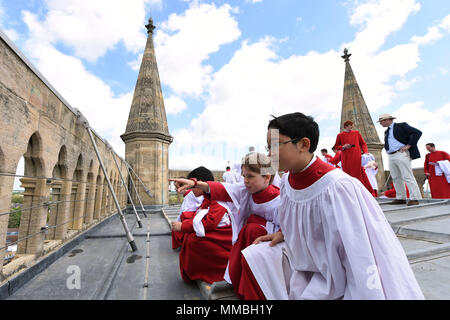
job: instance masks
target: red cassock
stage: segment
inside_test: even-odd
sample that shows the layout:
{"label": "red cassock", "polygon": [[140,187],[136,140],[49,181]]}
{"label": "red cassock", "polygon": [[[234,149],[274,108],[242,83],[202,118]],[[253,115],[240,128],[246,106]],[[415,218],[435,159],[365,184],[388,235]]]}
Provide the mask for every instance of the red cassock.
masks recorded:
{"label": "red cassock", "polygon": [[206,196],[201,206],[196,213],[197,214],[203,209],[209,209],[208,213],[202,218],[201,222],[204,228],[205,236],[201,237],[196,235],[196,230],[194,230],[194,219],[187,219],[182,222],[181,231],[184,235],[183,242],[179,257],[181,275],[184,281],[189,282],[195,280],[199,280],[211,283],[224,280],[224,274],[227,264],[232,244],[231,240],[232,236],[232,229],[230,224],[219,226],[230,219],[224,219],[227,214],[227,210],[216,201],[208,199]]}
{"label": "red cassock", "polygon": [[[393,183],[391,183],[391,189],[385,191],[384,194],[386,197],[391,198],[395,198],[396,196],[396,191],[393,185]],[[407,198],[411,197],[410,196],[408,188],[405,182],[406,194],[407,192]]]}
{"label": "red cassock", "polygon": [[[291,172],[288,178],[289,184],[295,189],[299,190],[304,189],[310,186],[320,179],[324,175],[330,171],[335,169],[330,165],[317,158],[315,162],[310,166],[308,170],[296,174]],[[244,257],[243,256],[242,270],[242,274],[241,279],[245,280],[246,294],[246,298],[250,300],[266,300],[266,299],[260,287],[253,274]]]}
{"label": "red cassock", "polygon": [[[184,237],[184,233],[182,232],[176,231],[172,231],[172,249],[176,249],[182,246]],[[186,220],[192,220],[195,215],[196,212],[190,211],[186,211],[181,213],[180,217],[180,221],[182,222]]]}
{"label": "red cassock", "polygon": [[424,172],[431,174],[428,177],[432,198],[436,198],[445,199],[450,198],[450,185],[447,181],[444,174],[440,176],[436,176],[435,167],[438,161],[446,160],[450,160],[450,155],[443,151],[435,151],[426,155],[424,165]]}
{"label": "red cassock", "polygon": [[[253,275],[243,272],[243,269],[248,266],[241,252],[244,249],[253,243],[256,238],[267,234],[266,225],[267,221],[264,217],[255,214],[251,214],[242,228],[239,233],[238,238],[232,247],[230,255],[228,269],[231,282],[235,293],[240,299],[249,300],[254,300],[259,298],[258,294],[260,293],[251,282],[255,281]],[[269,203],[280,195],[280,191],[278,187],[270,185],[265,190],[251,195],[251,201],[257,204],[262,204]],[[212,198],[221,201],[231,202],[232,200],[226,189],[221,183],[213,182],[209,182],[210,189]]]}
{"label": "red cassock", "polygon": [[[341,158],[343,171],[351,176],[356,178],[361,181],[361,182],[371,194],[375,194],[365,172],[365,169],[361,165],[361,149],[364,153],[368,153],[368,149],[366,144],[359,131],[352,130],[349,132],[344,131],[338,134],[336,140],[334,147],[338,150],[342,150]],[[354,145],[351,148],[343,150],[342,146],[346,144]]]}
{"label": "red cassock", "polygon": [[342,151],[338,151],[340,150],[336,151],[335,156],[330,159],[329,162],[337,168],[340,168],[339,164],[341,161],[341,157]]}

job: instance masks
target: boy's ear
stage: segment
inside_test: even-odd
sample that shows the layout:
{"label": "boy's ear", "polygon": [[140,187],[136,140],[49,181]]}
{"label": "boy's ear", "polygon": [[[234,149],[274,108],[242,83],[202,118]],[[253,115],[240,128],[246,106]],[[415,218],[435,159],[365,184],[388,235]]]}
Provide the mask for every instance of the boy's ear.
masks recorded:
{"label": "boy's ear", "polygon": [[297,142],[297,147],[299,150],[300,151],[304,151],[309,152],[311,144],[311,142],[309,138],[303,137],[305,138],[303,138]]}

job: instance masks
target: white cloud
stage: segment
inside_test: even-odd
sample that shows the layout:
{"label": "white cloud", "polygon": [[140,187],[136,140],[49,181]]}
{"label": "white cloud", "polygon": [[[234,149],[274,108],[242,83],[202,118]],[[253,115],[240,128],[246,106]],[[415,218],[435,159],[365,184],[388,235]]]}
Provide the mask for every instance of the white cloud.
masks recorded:
{"label": "white cloud", "polygon": [[76,56],[93,62],[113,48],[121,41],[128,50],[135,53],[142,49],[145,44],[146,35],[143,29],[145,18],[145,4],[161,4],[161,0],[133,0],[129,1],[111,0],[82,1],[77,0],[47,0],[46,3],[48,11],[41,22],[38,16],[27,11],[23,12],[25,22],[31,27],[32,37],[51,44],[62,43],[73,49]]}
{"label": "white cloud", "polygon": [[184,100],[179,97],[175,96],[171,96],[169,97],[164,99],[164,102],[166,113],[171,115],[175,115],[182,112],[183,111],[187,108],[187,106]]}
{"label": "white cloud", "polygon": [[156,32],[155,39],[155,49],[162,83],[166,84],[177,94],[200,95],[211,80],[213,69],[210,65],[204,64],[212,53],[217,52],[221,46],[236,40],[241,36],[236,20],[231,15],[231,6],[225,4],[218,8],[213,4],[191,4],[190,8],[181,15],[171,14],[168,20],[161,24],[161,29]]}
{"label": "white cloud", "polygon": [[11,41],[16,42],[18,41],[20,37],[19,33],[15,30],[11,28],[9,29],[5,29],[3,30],[4,32]]}
{"label": "white cloud", "polygon": [[33,39],[28,39],[25,44],[26,51],[39,70],[68,102],[72,107],[80,110],[88,120],[92,128],[96,131],[104,138],[108,139],[110,143],[118,154],[124,156],[124,145],[119,136],[125,132],[126,122],[132,99],[132,92],[119,96],[115,96],[111,88],[99,78],[86,70],[81,60],[61,53],[52,46]]}
{"label": "white cloud", "polygon": [[349,23],[362,26],[362,30],[356,33],[355,40],[349,46],[353,52],[359,55],[367,55],[375,53],[385,42],[386,38],[394,32],[400,30],[410,15],[419,11],[421,5],[415,0],[371,0],[355,7]]}

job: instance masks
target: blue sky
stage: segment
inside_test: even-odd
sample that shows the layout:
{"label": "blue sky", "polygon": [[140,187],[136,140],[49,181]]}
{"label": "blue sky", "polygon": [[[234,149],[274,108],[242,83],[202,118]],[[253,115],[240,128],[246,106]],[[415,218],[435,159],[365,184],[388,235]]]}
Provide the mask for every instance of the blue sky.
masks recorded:
{"label": "blue sky", "polygon": [[[178,0],[98,0],[94,1],[72,0],[0,0],[0,27],[72,106],[81,110],[95,130],[110,141],[117,153],[124,156],[124,145],[119,136],[124,133],[146,36],[145,25],[151,14],[157,27],[154,36],[155,46],[170,132],[175,138],[170,148],[169,168],[188,169],[201,165],[222,170],[228,161],[237,162],[251,145],[264,152],[266,128],[271,114],[276,115],[297,111],[312,115],[319,122],[321,133],[319,148],[331,148],[339,127],[345,64],[340,57],[345,46],[352,52],[351,63],[374,122],[381,113],[390,113],[423,131],[419,145],[423,157],[413,162],[414,167],[423,166],[426,142],[435,142],[438,149],[450,151],[450,94],[448,88],[450,73],[450,0],[347,0],[343,1],[277,0],[192,1]],[[377,127],[380,138],[384,129]]]}

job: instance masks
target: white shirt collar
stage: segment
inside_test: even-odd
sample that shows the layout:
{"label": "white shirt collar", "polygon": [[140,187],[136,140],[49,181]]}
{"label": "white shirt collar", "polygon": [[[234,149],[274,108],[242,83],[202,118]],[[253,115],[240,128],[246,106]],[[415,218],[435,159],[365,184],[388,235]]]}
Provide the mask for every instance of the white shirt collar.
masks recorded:
{"label": "white shirt collar", "polygon": [[304,172],[306,170],[317,160],[317,156],[314,154],[313,153],[313,157],[312,159],[306,167],[299,172]]}

